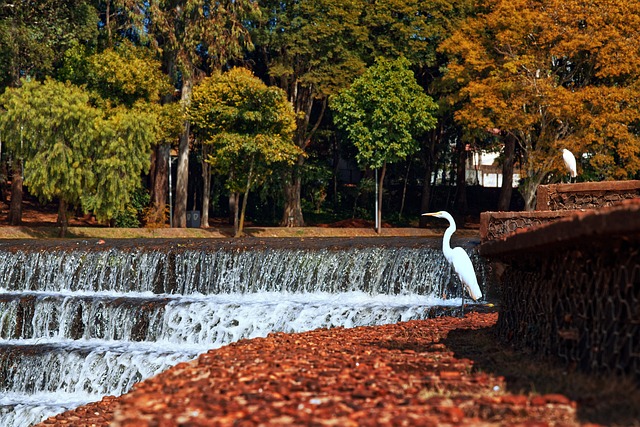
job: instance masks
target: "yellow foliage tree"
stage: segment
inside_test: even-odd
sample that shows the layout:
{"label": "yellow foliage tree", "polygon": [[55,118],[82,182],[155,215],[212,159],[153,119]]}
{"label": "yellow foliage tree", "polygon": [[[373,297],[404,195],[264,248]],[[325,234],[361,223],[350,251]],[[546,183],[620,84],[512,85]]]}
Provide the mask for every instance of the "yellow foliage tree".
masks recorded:
{"label": "yellow foliage tree", "polygon": [[500,129],[501,134],[516,139],[522,155],[522,192],[528,209],[533,208],[537,186],[546,181],[560,179],[564,174],[560,152],[561,148],[568,148],[582,160],[582,177],[588,179],[623,179],[635,176],[640,170],[640,96],[640,50],[640,3],[615,0],[584,2],[577,0],[485,0],[481,8],[484,12],[470,19],[442,45],[442,50],[453,57],[448,66],[448,77],[463,86],[456,101],[462,101],[462,106],[455,117],[470,130]]}

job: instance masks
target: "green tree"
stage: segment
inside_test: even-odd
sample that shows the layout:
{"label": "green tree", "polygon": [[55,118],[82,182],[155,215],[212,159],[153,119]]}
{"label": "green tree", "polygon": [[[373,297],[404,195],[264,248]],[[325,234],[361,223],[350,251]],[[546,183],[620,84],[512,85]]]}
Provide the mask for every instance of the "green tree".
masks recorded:
{"label": "green tree", "polygon": [[69,71],[63,77],[79,85],[85,85],[90,90],[98,94],[102,100],[107,100],[113,105],[122,105],[130,107],[141,101],[152,103],[159,103],[165,95],[173,95],[174,88],[168,76],[162,72],[162,64],[150,49],[136,46],[124,39],[114,48],[108,48],[102,51],[87,55],[81,52],[74,56],[69,58]]}
{"label": "green tree", "polygon": [[[297,124],[294,142],[305,153],[323,119],[329,97],[348,85],[353,79],[364,71],[366,64],[363,58],[363,50],[367,43],[368,33],[360,21],[361,16],[366,7],[366,2],[362,0],[347,0],[291,1],[268,0],[261,2],[262,20],[253,24],[253,36],[256,46],[256,60],[265,66],[269,83],[285,90],[295,109]],[[284,174],[284,209],[281,225],[304,226],[301,202],[302,167],[306,158],[301,154],[295,165]]]}
{"label": "green tree", "polygon": [[383,57],[391,59],[403,56],[409,60],[414,67],[422,72],[428,71],[428,67],[433,67],[437,62],[437,54],[436,49],[457,16],[462,16],[470,0],[431,0],[427,2],[419,0],[394,0],[380,1],[370,0],[365,2],[362,12],[361,23],[366,30],[368,40],[363,49],[369,63],[373,63],[376,58]]}
{"label": "green tree", "polygon": [[[28,2],[1,2],[0,7],[0,87],[2,91],[7,87],[18,87],[21,77],[43,78],[54,74],[61,61],[65,51],[79,44],[94,44],[97,34],[96,13],[90,1],[82,0],[66,0],[62,1],[45,0]],[[15,226],[21,222],[22,210],[22,164],[15,158],[12,164],[11,197],[9,220]]]}
{"label": "green tree", "polygon": [[[199,0],[160,0],[149,2],[145,8],[148,18],[148,24],[138,29],[139,34],[149,34],[162,53],[164,71],[172,78],[175,86],[181,88],[180,104],[185,110],[189,107],[193,86],[207,69],[218,70],[230,60],[241,57],[252,45],[245,22],[255,20],[259,11],[257,4],[252,0],[227,0],[221,1]],[[190,143],[189,145],[190,125],[189,121],[185,119],[178,147],[175,212],[172,225],[176,227],[186,227],[187,192]],[[159,147],[156,161],[164,160],[163,147]],[[205,192],[208,198],[208,188]]]}
{"label": "green tree", "polygon": [[[416,0],[391,0],[383,2],[370,0],[357,0],[345,1],[327,0],[308,2],[270,0],[262,3],[264,20],[256,25],[253,35],[256,46],[256,61],[264,67],[270,83],[286,90],[299,116],[295,143],[308,154],[314,153],[311,144],[320,139],[319,134],[328,97],[346,87],[377,57],[392,59],[403,56],[409,60],[421,85],[427,89],[439,74],[442,57],[436,50],[439,44],[455,27],[459,19],[471,10],[472,0],[436,0],[427,2]],[[282,223],[288,223],[292,216],[296,226],[304,225],[300,196],[304,161],[302,157],[293,169],[285,175],[285,208]],[[445,132],[432,132],[432,138],[424,136],[423,145],[429,145]],[[436,161],[432,156],[426,161],[431,165]],[[443,129],[453,128],[448,124],[444,124]]]}
{"label": "green tree", "polygon": [[146,109],[146,103],[142,104],[131,109],[120,107],[108,110],[107,114],[94,122],[94,126],[97,132],[96,138],[95,155],[91,162],[94,179],[88,192],[82,194],[81,203],[84,210],[93,212],[98,220],[109,220],[126,211],[131,201],[133,194],[141,185],[140,174],[149,171],[150,161],[150,147],[157,135],[155,125],[159,117]]}
{"label": "green tree", "polygon": [[196,133],[204,143],[212,148],[207,160],[217,172],[228,176],[227,187],[232,194],[243,195],[242,206],[238,219],[238,209],[234,214],[234,227],[237,236],[242,233],[249,191],[267,178],[277,164],[293,164],[300,154],[299,148],[294,144],[292,139],[295,129],[295,114],[283,91],[275,87],[268,87],[248,70],[243,68],[234,68],[225,73],[216,73],[206,78],[194,89],[190,111],[190,118],[195,128]]}
{"label": "green tree", "polygon": [[356,147],[358,151],[356,158],[360,165],[381,170],[379,181],[377,221],[377,232],[380,232],[383,186],[387,164],[403,160],[417,151],[420,146],[415,138],[435,126],[436,120],[433,115],[438,107],[417,83],[414,74],[409,68],[409,61],[402,57],[394,61],[379,60],[351,85],[332,100],[331,106],[335,113],[335,122],[346,134],[348,138]]}
{"label": "green tree", "polygon": [[128,38],[145,46],[150,41],[146,32],[140,32],[135,30],[144,28],[147,15],[148,2],[141,2],[138,0],[98,0],[94,2],[98,11],[100,22],[99,26],[101,29],[99,37],[99,43],[100,47],[113,48],[121,39]]}
{"label": "green tree", "polygon": [[97,13],[90,1],[84,0],[44,0],[40,1],[12,3],[3,2],[0,6],[0,80],[2,87],[18,85],[21,77],[28,76],[41,79],[54,73],[56,68],[60,63],[66,50],[80,44],[93,44],[97,37]]}
{"label": "green tree", "polygon": [[117,211],[122,211],[130,199],[130,195],[140,184],[139,176],[148,166],[148,153],[154,118],[142,111],[119,110],[106,117],[103,111],[90,105],[88,93],[79,87],[47,79],[43,84],[36,81],[23,81],[22,87],[8,89],[0,99],[4,112],[0,117],[0,129],[9,149],[17,158],[24,158],[25,183],[33,194],[45,201],[57,199],[59,203],[58,220],[63,236],[68,223],[67,212],[70,206],[80,206],[87,211],[92,211],[99,220],[110,219]]}
{"label": "green tree", "polygon": [[[446,99],[458,89],[452,84],[443,84],[441,78],[447,62],[447,57],[438,49],[440,45],[460,24],[469,15],[475,13],[476,0],[391,0],[383,2],[373,0],[368,2],[363,14],[362,21],[369,33],[369,39],[366,44],[367,62],[371,63],[370,57],[383,57],[391,60],[403,55],[409,60],[418,82],[440,106],[435,114],[438,120],[437,126],[419,138],[421,149],[417,157],[422,167],[423,178],[421,208],[423,212],[428,210],[430,204],[432,175],[436,167],[436,163],[445,164],[444,159],[449,153],[452,145],[457,145],[458,180],[462,185],[457,188],[457,195],[464,196],[465,161],[467,153],[464,149],[465,145],[461,140],[461,127],[454,122],[452,106],[446,104]],[[461,197],[456,197],[456,210],[465,210],[466,201]]]}
{"label": "green tree", "polygon": [[[155,134],[152,153],[156,155],[158,146],[168,146],[176,140],[182,130],[184,118],[179,103],[165,100],[173,98],[174,89],[168,76],[162,72],[162,65],[150,49],[136,46],[126,40],[122,40],[113,48],[108,48],[100,52],[87,54],[86,49],[80,48],[70,50],[67,54],[65,64],[59,73],[61,78],[69,80],[78,85],[84,85],[92,94],[92,101],[106,109],[121,106],[132,108],[152,114],[158,118],[153,125]],[[164,224],[166,220],[168,174],[154,173],[155,168],[165,166],[169,155],[167,151],[162,158],[152,156],[151,186],[152,208],[146,216],[147,223]]]}
{"label": "green tree", "polygon": [[[467,210],[466,191],[466,160],[468,153],[466,149],[467,141],[463,136],[462,127],[454,120],[454,113],[458,106],[448,102],[452,95],[457,93],[459,89],[458,85],[442,79],[449,58],[439,50],[441,45],[467,18],[477,12],[478,4],[475,0],[435,0],[428,2],[419,2],[422,9],[419,15],[427,17],[425,35],[428,46],[424,48],[423,56],[411,61],[416,65],[416,74],[420,83],[437,103],[439,107],[436,113],[438,124],[421,139],[421,150],[418,157],[423,166],[423,180],[421,200],[421,212],[430,211],[431,189],[434,172],[439,164],[446,168],[446,159],[450,158],[456,170],[456,194],[453,210],[463,215]],[[428,217],[421,217],[420,223],[424,224]],[[455,147],[453,153],[451,147]]]}
{"label": "green tree", "polygon": [[33,80],[22,82],[22,87],[8,89],[0,99],[5,113],[0,116],[3,139],[6,143],[7,147],[17,158],[24,159],[25,183],[33,194],[46,201],[59,199],[58,222],[65,229],[67,222],[67,212],[69,205],[79,205],[81,195],[92,187],[95,178],[91,162],[94,152],[95,131],[94,123],[99,117],[99,111],[89,105],[89,97],[87,93],[76,87],[50,80],[43,84]]}

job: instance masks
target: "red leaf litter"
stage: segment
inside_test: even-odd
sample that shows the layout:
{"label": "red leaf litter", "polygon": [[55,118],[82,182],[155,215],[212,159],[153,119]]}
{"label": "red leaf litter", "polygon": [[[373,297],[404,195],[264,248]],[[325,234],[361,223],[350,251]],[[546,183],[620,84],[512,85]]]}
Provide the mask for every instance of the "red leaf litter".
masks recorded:
{"label": "red leaf litter", "polygon": [[182,363],[157,376],[137,384],[129,393],[119,397],[107,396],[99,401],[47,419],[39,426],[114,426],[123,427],[158,426],[445,426],[569,426],[588,425],[577,421],[576,403],[561,394],[510,394],[503,376],[476,368],[472,359],[457,355],[448,337],[451,332],[470,333],[492,327],[497,319],[497,313],[472,313],[463,317],[444,317],[371,327],[321,329],[303,333],[274,333],[265,338],[247,339],[207,352],[191,362]]}

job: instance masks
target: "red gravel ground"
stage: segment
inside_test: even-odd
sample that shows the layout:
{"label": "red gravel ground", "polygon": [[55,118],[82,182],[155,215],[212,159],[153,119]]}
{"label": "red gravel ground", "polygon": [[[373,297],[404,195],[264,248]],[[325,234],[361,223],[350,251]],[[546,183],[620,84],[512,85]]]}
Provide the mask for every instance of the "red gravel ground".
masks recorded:
{"label": "red gravel ground", "polygon": [[158,426],[447,426],[545,426],[638,425],[640,400],[636,385],[625,380],[593,377],[566,370],[557,363],[518,352],[496,342],[493,329],[498,314],[473,312],[463,318],[445,317],[373,327],[339,328],[292,334],[276,333],[264,338],[245,340],[208,352],[191,362],[180,364],[157,376],[139,384],[129,393],[120,397],[105,397],[102,401],[73,410],[46,420],[39,426],[117,426],[121,427]]}

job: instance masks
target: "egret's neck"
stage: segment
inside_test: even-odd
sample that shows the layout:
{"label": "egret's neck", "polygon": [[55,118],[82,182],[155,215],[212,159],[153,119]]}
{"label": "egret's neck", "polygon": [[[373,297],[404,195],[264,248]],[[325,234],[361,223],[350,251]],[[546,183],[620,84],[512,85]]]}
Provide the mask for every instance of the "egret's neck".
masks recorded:
{"label": "egret's neck", "polygon": [[443,254],[447,260],[451,260],[452,254],[452,249],[450,243],[451,238],[455,231],[456,231],[456,227],[454,219],[450,215],[445,218],[449,221],[449,226],[444,233],[442,247]]}

